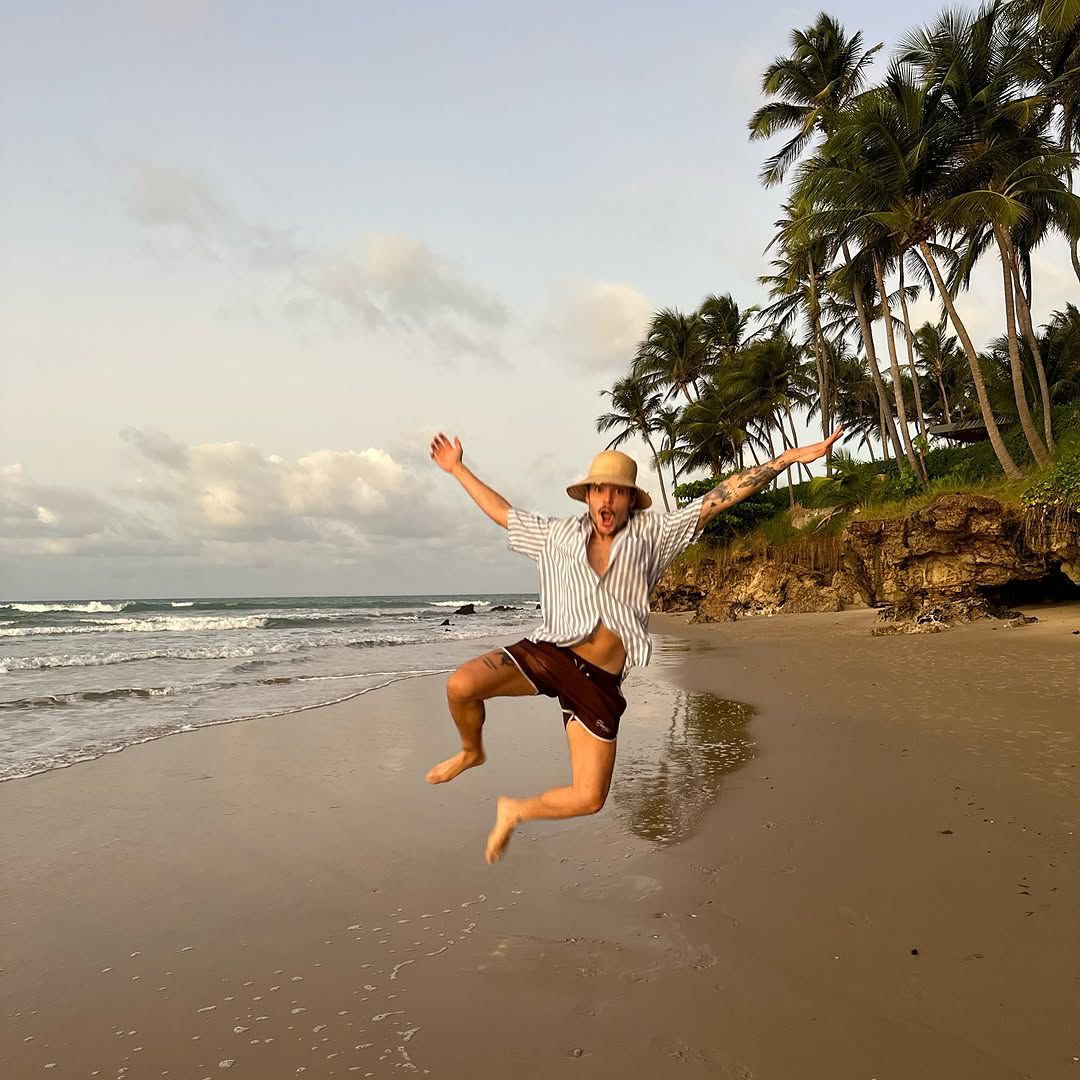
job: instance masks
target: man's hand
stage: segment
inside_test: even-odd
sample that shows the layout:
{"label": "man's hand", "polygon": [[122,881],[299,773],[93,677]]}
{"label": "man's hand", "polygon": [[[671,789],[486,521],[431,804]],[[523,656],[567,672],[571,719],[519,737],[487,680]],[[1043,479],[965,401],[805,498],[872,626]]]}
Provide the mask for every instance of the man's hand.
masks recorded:
{"label": "man's hand", "polygon": [[452,444],[444,434],[440,432],[436,435],[431,443],[430,452],[431,459],[446,472],[451,472],[463,460],[463,450],[459,440],[456,435]]}
{"label": "man's hand", "polygon": [[787,452],[790,457],[792,463],[797,462],[807,464],[824,457],[838,439],[842,436],[844,431],[843,427],[838,427],[827,439],[814,444],[793,448]]}
{"label": "man's hand", "polygon": [[511,507],[508,501],[477,478],[463,462],[463,450],[459,439],[455,436],[452,444],[447,436],[440,432],[433,438],[430,448],[430,458],[443,470],[455,476],[478,506],[494,521],[503,528],[508,527],[508,513]]}

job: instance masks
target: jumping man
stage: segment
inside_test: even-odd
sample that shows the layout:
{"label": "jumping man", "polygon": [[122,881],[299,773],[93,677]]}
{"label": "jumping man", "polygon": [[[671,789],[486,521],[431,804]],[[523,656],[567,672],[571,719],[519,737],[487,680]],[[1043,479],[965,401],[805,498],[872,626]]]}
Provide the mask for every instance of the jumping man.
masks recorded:
{"label": "jumping man", "polygon": [[570,498],[586,503],[589,512],[572,518],[549,518],[516,509],[464,466],[461,442],[439,433],[430,444],[431,459],[457,479],[480,508],[508,533],[508,547],[538,562],[543,625],[524,640],[466,662],[448,678],[448,706],[461,738],[461,751],[428,771],[426,781],[441,784],[486,761],[481,738],[487,699],[541,694],[559,699],[571,757],[572,783],[528,798],[499,797],[496,821],[487,841],[486,858],[490,864],[502,857],[514,828],[525,820],[566,818],[598,812],[606,801],[614,766],[619,719],[627,706],[620,687],[627,668],[647,664],[652,650],[648,630],[650,594],[664,571],[714,516],[762,489],[790,465],[821,459],[843,432],[839,428],[826,440],[806,447],[790,449],[765,464],[731,475],[700,499],[671,513],[648,513],[652,498],[636,484],[637,463],[617,450],[597,454],[586,478],[566,488]]}

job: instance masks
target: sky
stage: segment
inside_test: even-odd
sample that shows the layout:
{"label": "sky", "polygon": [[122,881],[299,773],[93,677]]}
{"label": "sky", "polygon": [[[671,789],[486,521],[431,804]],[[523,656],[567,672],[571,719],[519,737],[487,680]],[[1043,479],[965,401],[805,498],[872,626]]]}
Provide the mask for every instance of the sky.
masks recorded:
{"label": "sky", "polygon": [[[516,506],[559,516],[578,512],[564,492],[605,444],[594,425],[607,404],[599,392],[625,373],[651,313],[660,307],[694,308],[707,294],[729,292],[744,306],[766,299],[759,282],[783,193],[756,180],[768,147],[745,136],[766,65],[820,6],[689,2],[425,3],[120,0],[102,4],[5,1],[0,57],[0,416],[0,599],[493,592],[535,589],[534,566],[505,550],[505,537],[427,457],[434,431],[460,436],[469,467]],[[845,1],[827,10],[886,54],[904,32],[937,16],[941,5],[918,0],[902,5]],[[1064,243],[1056,239],[1034,256],[1036,322],[1077,294]],[[959,306],[979,346],[1002,332],[999,267],[989,259]],[[659,495],[644,445],[630,442],[642,485]],[[922,301],[913,316],[937,317]]]}

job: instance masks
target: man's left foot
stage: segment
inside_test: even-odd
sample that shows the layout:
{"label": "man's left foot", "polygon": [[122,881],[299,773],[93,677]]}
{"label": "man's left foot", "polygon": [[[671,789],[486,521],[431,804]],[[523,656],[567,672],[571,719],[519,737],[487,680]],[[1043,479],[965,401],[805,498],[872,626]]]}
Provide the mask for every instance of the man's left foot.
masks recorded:
{"label": "man's left foot", "polygon": [[505,797],[500,797],[497,801],[497,815],[496,822],[488,837],[486,852],[486,861],[490,864],[497,862],[503,857],[511,835],[515,827],[519,824],[521,819],[517,812],[515,800]]}

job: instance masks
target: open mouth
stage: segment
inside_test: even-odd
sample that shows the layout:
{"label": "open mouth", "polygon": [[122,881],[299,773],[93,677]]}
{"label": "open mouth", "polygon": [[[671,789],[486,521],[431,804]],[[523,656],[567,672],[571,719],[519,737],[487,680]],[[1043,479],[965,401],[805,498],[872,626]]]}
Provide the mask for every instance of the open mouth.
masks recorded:
{"label": "open mouth", "polygon": [[602,510],[599,513],[600,524],[604,527],[610,527],[614,521],[614,516],[610,511]]}

